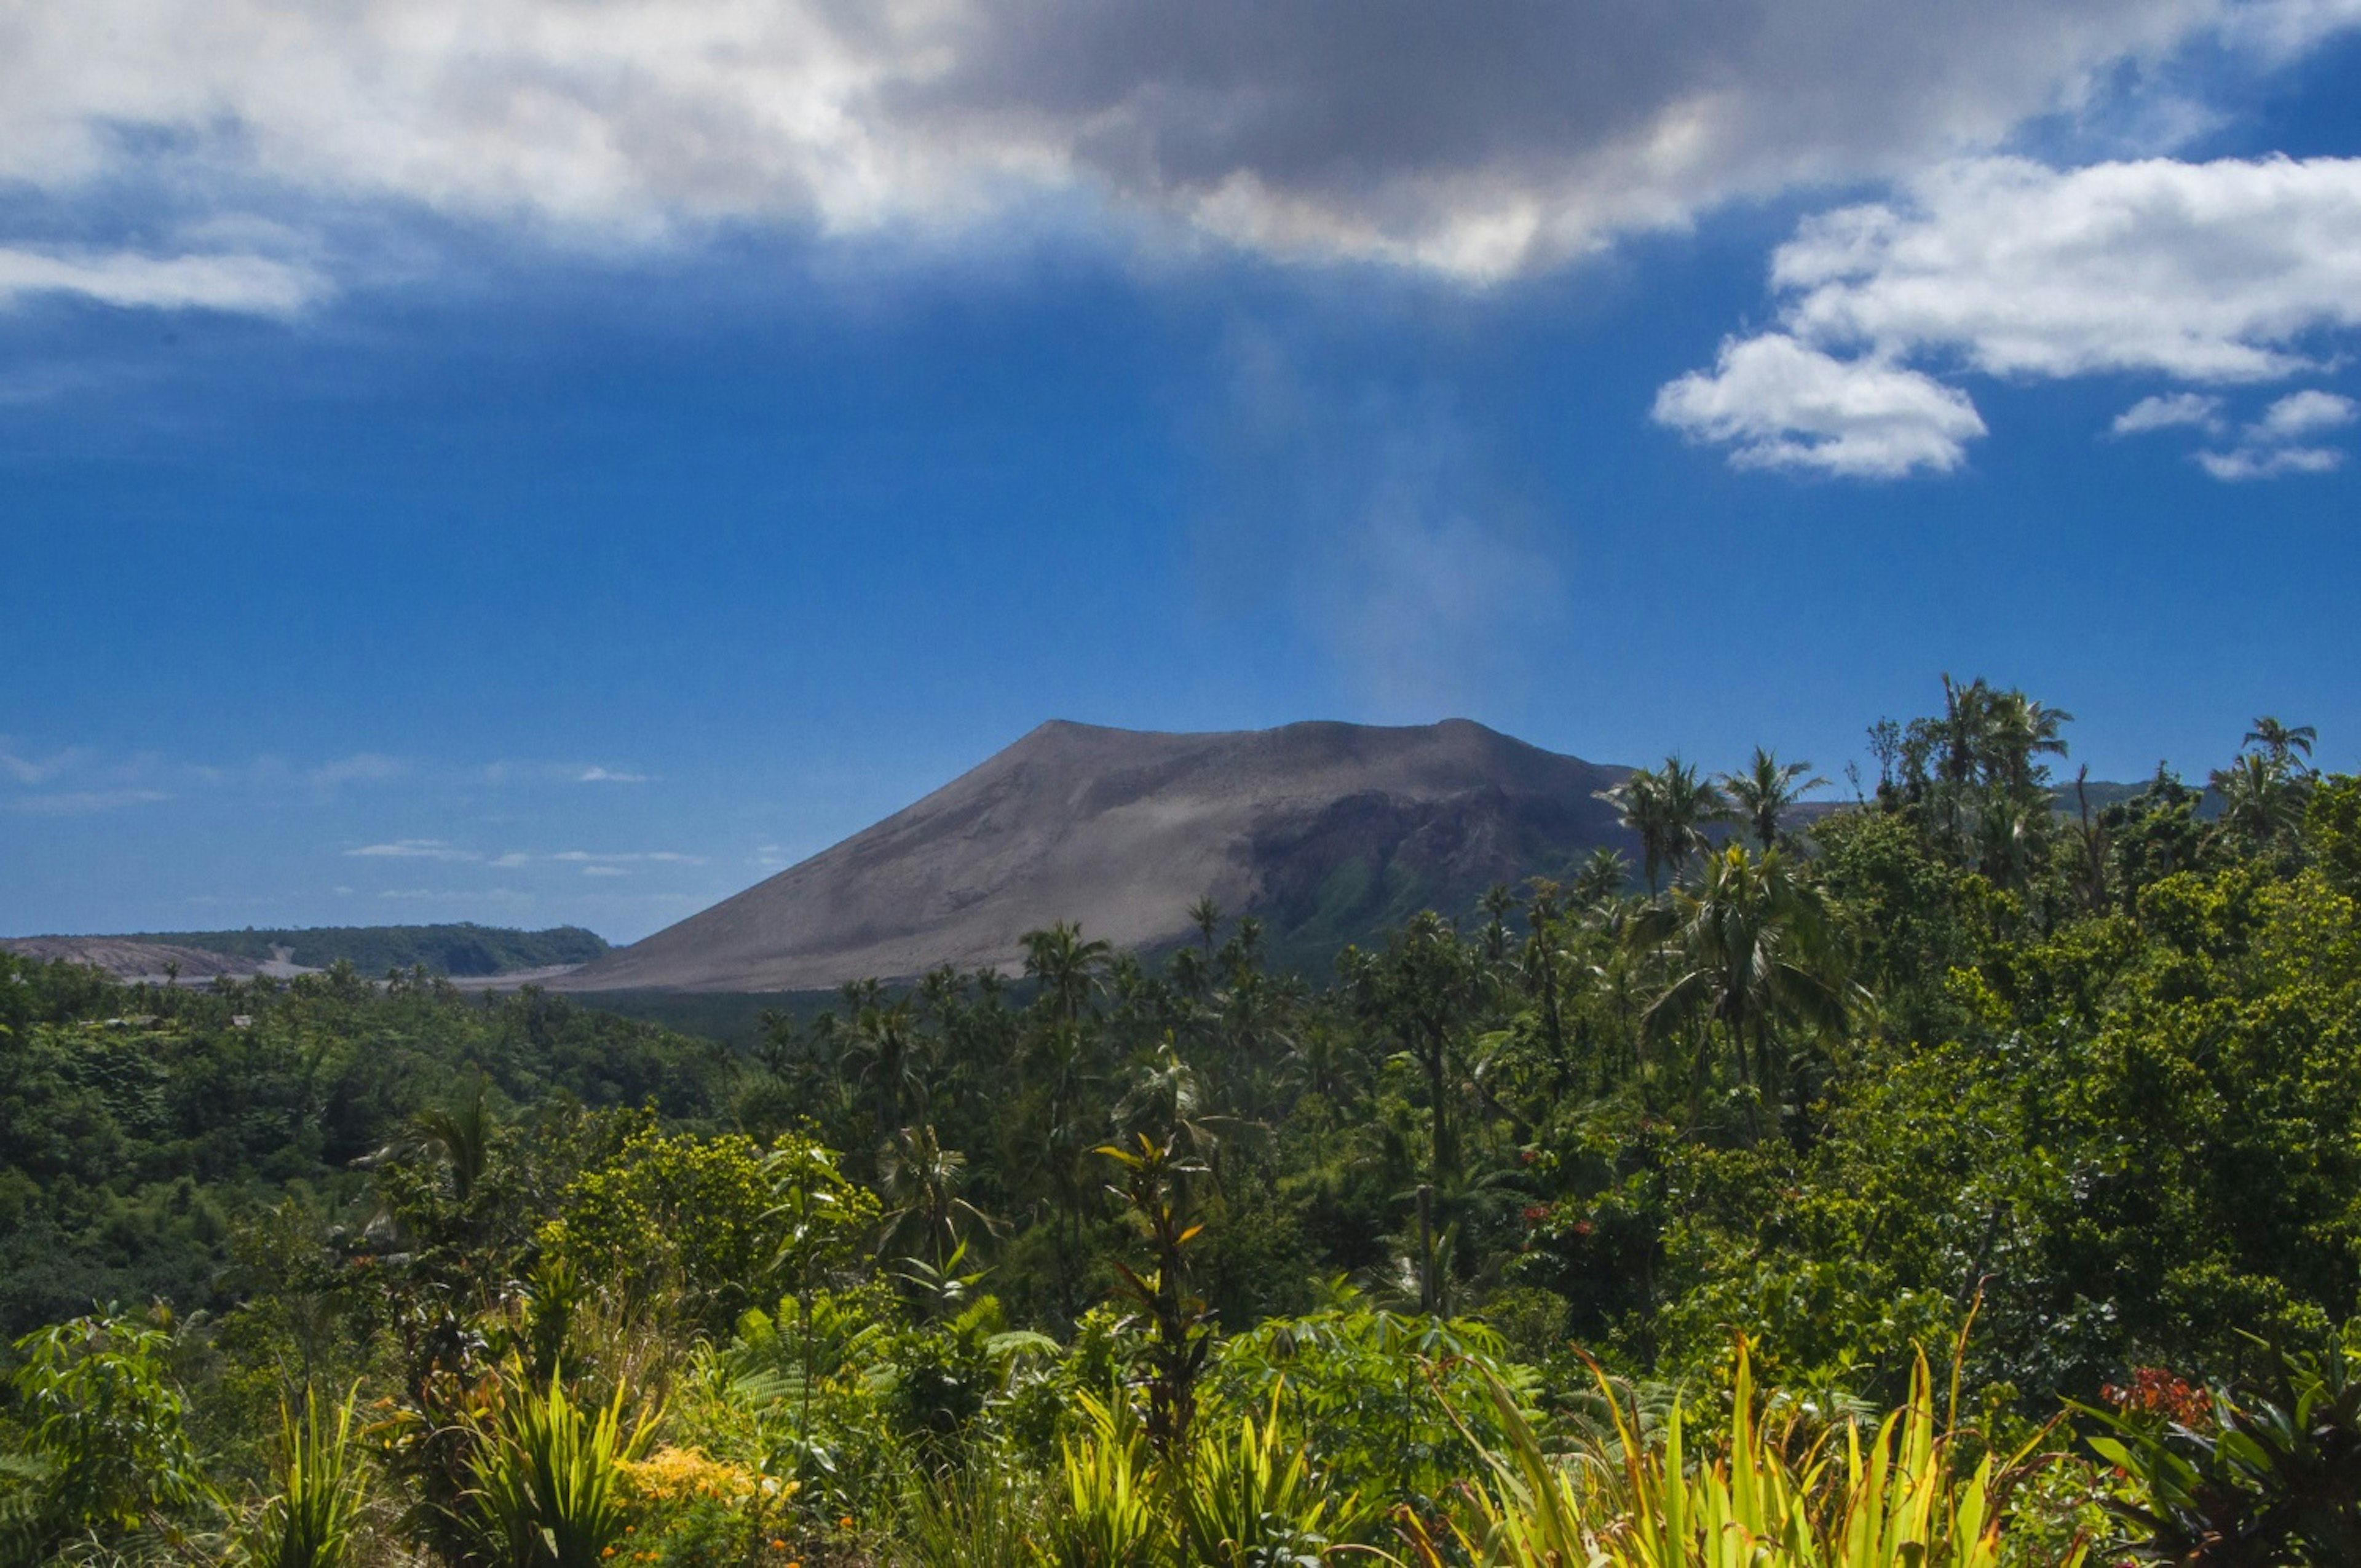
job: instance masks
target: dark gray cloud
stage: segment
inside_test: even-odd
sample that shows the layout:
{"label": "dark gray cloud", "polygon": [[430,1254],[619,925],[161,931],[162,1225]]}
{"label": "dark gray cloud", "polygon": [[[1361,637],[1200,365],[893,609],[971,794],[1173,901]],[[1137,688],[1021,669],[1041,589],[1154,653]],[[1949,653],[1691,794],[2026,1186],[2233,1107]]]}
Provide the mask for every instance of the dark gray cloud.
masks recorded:
{"label": "dark gray cloud", "polygon": [[[1981,5],[1863,0],[1465,0],[1447,5],[1398,0],[85,0],[0,10],[0,180],[69,198],[169,156],[176,192],[210,193],[184,234],[146,236],[137,258],[26,252],[12,288],[93,291],[110,279],[219,303],[228,278],[276,310],[305,299],[304,204],[392,203],[608,245],[660,241],[715,223],[794,221],[830,231],[960,229],[1052,192],[1286,257],[1384,260],[1481,280],[1550,263],[1634,228],[1680,224],[1716,203],[1811,182],[1887,177],[1998,143],[2030,116],[2079,105],[2098,77],[2214,33],[2253,50],[2291,52],[2361,14],[2360,0],[1991,0]],[[221,218],[269,211],[282,238],[231,246]]]}

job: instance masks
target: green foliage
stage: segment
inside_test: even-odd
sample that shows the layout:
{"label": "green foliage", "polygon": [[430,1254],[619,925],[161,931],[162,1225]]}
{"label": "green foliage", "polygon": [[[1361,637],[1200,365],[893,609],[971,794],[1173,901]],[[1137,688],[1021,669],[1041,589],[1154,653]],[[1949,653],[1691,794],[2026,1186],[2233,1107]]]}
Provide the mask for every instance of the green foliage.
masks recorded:
{"label": "green foliage", "polygon": [[1375,1309],[1349,1297],[1344,1304],[1305,1317],[1267,1321],[1224,1343],[1208,1383],[1208,1406],[1225,1424],[1276,1410],[1304,1443],[1310,1463],[1341,1493],[1408,1503],[1424,1515],[1443,1508],[1447,1493],[1478,1466],[1481,1451],[1503,1441],[1488,1391],[1494,1382],[1510,1388],[1530,1416],[1537,1380],[1507,1359],[1499,1337],[1479,1322],[1408,1317]]}
{"label": "green foliage", "polygon": [[[778,1189],[785,1150],[765,1151],[742,1135],[701,1138],[643,1128],[632,1134],[611,1157],[580,1175],[560,1201],[562,1214],[540,1234],[541,1248],[586,1277],[597,1278],[640,1303],[675,1292],[688,1319],[718,1329],[734,1321],[760,1293],[784,1250],[800,1255],[831,1238],[840,1245],[875,1223],[876,1201],[828,1170],[799,1178],[795,1198],[783,1203]],[[796,1155],[815,1152],[790,1140]]]}
{"label": "green foliage", "polygon": [[[916,1568],[1038,1568],[1045,1556],[1042,1482],[1037,1472],[985,1458],[969,1465],[917,1471],[906,1479],[895,1521],[899,1557]],[[1117,1559],[1128,1564],[1137,1558]]]}
{"label": "green foliage", "polygon": [[532,931],[462,924],[144,933],[124,938],[193,948],[260,962],[271,961],[283,948],[290,962],[324,970],[342,961],[368,976],[422,967],[428,974],[467,977],[588,962],[610,949],[607,941],[578,926]]}
{"label": "green foliage", "polygon": [[[1202,1568],[1318,1568],[1330,1543],[1332,1500],[1314,1478],[1305,1447],[1282,1432],[1277,1398],[1262,1420],[1243,1414],[1230,1433],[1211,1435],[1191,1449],[1179,1495],[1177,1526],[1183,1560]],[[1348,1498],[1339,1512],[1349,1513],[1353,1502]]]}
{"label": "green foliage", "polygon": [[172,1338],[164,1327],[110,1315],[78,1319],[23,1337],[14,1347],[23,1360],[10,1380],[34,1464],[23,1477],[33,1495],[21,1508],[17,1529],[38,1547],[74,1535],[115,1536],[212,1501],[212,1488],[185,1428],[186,1400],[167,1370]]}
{"label": "green foliage", "polygon": [[[1482,1531],[1458,1539],[1477,1562],[1506,1568],[1548,1568],[1579,1562],[1614,1568],[1698,1568],[1741,1562],[1824,1568],[1995,1568],[2003,1561],[2004,1527],[1989,1454],[1963,1476],[1947,1453],[1954,1437],[1937,1434],[1931,1378],[1923,1355],[1915,1362],[1908,1400],[1864,1437],[1857,1421],[1841,1426],[1841,1460],[1828,1437],[1802,1444],[1770,1423],[1756,1404],[1749,1358],[1741,1344],[1735,1371],[1730,1436],[1722,1454],[1688,1465],[1685,1414],[1675,1406],[1659,1444],[1647,1443],[1603,1379],[1601,1387],[1615,1411],[1612,1450],[1569,1463],[1551,1458],[1502,1390],[1495,1393],[1510,1441],[1490,1462],[1491,1485],[1480,1499]],[[1411,1542],[1429,1564],[1443,1562],[1431,1535],[1419,1529]],[[2057,1559],[2054,1568],[2077,1568],[2086,1554],[2079,1543]]]}
{"label": "green foliage", "polygon": [[2116,1506],[2138,1530],[2137,1551],[2144,1561],[2206,1565],[2341,1564],[2361,1561],[2361,1324],[2355,1324],[2318,1351],[2293,1354],[2271,1346],[2266,1376],[2232,1390],[2202,1395],[2169,1379],[2144,1380],[2118,1397],[2115,1410],[2083,1409],[2101,1428],[2089,1441],[2093,1451],[2136,1481],[2140,1497]]}
{"label": "green foliage", "polygon": [[280,1411],[282,1442],[278,1493],[264,1502],[241,1533],[241,1558],[254,1568],[342,1568],[353,1554],[359,1512],[366,1497],[366,1478],[353,1443],[354,1395],[334,1409],[333,1429],[324,1420],[315,1390],[306,1387],[300,1419],[285,1405]]}
{"label": "green foliage", "polygon": [[652,1443],[653,1425],[644,1419],[624,1429],[622,1388],[603,1409],[583,1409],[555,1379],[544,1388],[523,1384],[506,1387],[478,1431],[470,1493],[488,1560],[500,1568],[602,1568],[601,1557],[622,1540],[628,1521],[619,1467],[643,1455]]}
{"label": "green foliage", "polygon": [[1088,1431],[1060,1445],[1059,1475],[1063,1486],[1049,1525],[1042,1560],[1051,1568],[1153,1568],[1170,1550],[1169,1520],[1152,1493],[1144,1433],[1121,1407],[1110,1407],[1083,1395],[1077,1401],[1088,1422]]}
{"label": "green foliage", "polygon": [[2338,892],[2350,898],[2361,898],[2361,779],[2349,775],[2332,775],[2319,780],[2307,803],[2303,834],[2323,873]]}
{"label": "green foliage", "polygon": [[[1318,982],[1275,968],[1264,927],[1199,903],[1187,941],[1150,959],[1060,925],[1027,938],[1024,977],[948,971],[766,1009],[744,1056],[536,993],[473,1000],[419,974],[164,991],[0,956],[0,1316],[20,1332],[104,1296],[170,1299],[186,1326],[165,1340],[119,1319],[23,1341],[20,1391],[79,1366],[162,1398],[129,1428],[172,1436],[165,1463],[127,1464],[107,1422],[58,1399],[0,1433],[0,1519],[27,1549],[160,1550],[220,1493],[269,1496],[280,1557],[332,1557],[327,1423],[313,1410],[293,1462],[275,1455],[270,1417],[313,1387],[357,1387],[382,1507],[355,1516],[355,1556],[469,1568],[575,1552],[620,1519],[617,1568],[775,1568],[903,1561],[1185,1564],[1335,1559],[1388,1543],[1465,1561],[1682,1561],[1755,1531],[1795,1562],[2057,1562],[2231,1537],[2333,1560],[2348,1427],[2344,1362],[2257,1366],[2251,1333],[2309,1344],[2361,1305],[2361,783],[2312,772],[2308,731],[2260,719],[2207,795],[2165,774],[2136,791],[2051,783],[2065,716],[1982,680],[1944,683],[1940,712],[1876,728],[1877,793],[1791,831],[1808,772],[1765,751],[1734,774],[1669,762],[1617,797],[1655,852],[1647,891],[1612,853],[1463,913],[1420,911]],[[2162,1367],[2214,1395],[2206,1420],[2114,1431],[2124,1467],[2038,1446],[2060,1409]],[[598,1457],[618,1398],[665,1408],[660,1450]],[[1918,1346],[1959,1342],[1972,1319],[1940,1438]],[[1731,1386],[1732,1330],[1763,1399]]]}
{"label": "green foliage", "polygon": [[532,994],[486,1001],[407,982],[386,989],[326,975],[193,992],[116,986],[74,968],[0,958],[0,1333],[19,1334],[103,1299],[170,1299],[184,1311],[224,1309],[237,1298],[236,1231],[299,1187],[331,1214],[363,1199],[370,1179],[356,1164],[391,1144],[416,1113],[449,1106],[449,1086],[481,1072],[493,1105],[570,1100],[594,1107],[652,1102],[673,1117],[708,1116],[719,1104],[727,1069],[704,1044]]}

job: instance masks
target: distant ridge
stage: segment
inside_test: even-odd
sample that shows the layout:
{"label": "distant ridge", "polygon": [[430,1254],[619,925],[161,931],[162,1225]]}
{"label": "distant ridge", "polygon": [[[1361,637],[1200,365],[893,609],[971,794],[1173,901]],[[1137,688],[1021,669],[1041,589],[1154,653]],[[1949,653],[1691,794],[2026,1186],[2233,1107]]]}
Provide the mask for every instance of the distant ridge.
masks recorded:
{"label": "distant ridge", "polygon": [[820,989],[857,978],[907,979],[946,963],[965,969],[1013,965],[1024,933],[1066,918],[1122,948],[1155,948],[1187,935],[1187,906],[1208,894],[1229,914],[1260,916],[1277,951],[1328,952],[1424,906],[1463,911],[1490,884],[1557,871],[1596,845],[1631,849],[1611,809],[1594,796],[1630,771],[1545,751],[1466,719],[1416,728],[1306,722],[1268,730],[1191,734],[1141,732],[1053,720],[905,810],[713,907],[549,982],[564,991],[768,992]]}
{"label": "distant ridge", "polygon": [[64,959],[105,970],[121,980],[152,980],[173,974],[184,982],[261,974],[281,979],[326,968],[342,959],[373,979],[391,970],[423,966],[431,972],[456,978],[485,978],[580,964],[608,950],[608,943],[590,931],[574,926],[531,931],[460,923],[377,927],[302,927],[0,938],[0,949],[47,960]]}

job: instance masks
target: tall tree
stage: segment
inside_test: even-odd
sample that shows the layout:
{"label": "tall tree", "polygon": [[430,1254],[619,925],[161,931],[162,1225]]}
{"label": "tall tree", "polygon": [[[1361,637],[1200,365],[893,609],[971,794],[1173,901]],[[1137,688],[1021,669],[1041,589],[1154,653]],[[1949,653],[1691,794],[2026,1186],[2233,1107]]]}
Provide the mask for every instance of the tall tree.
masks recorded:
{"label": "tall tree", "polygon": [[1784,1075],[1773,1047],[1779,1026],[1796,1022],[1823,1032],[1842,1027],[1859,993],[1845,974],[1835,925],[1821,894],[1795,872],[1783,851],[1773,849],[1755,857],[1735,843],[1708,859],[1699,878],[1642,911],[1629,927],[1628,940],[1636,947],[1659,952],[1669,963],[1670,979],[1642,1017],[1643,1027],[1659,1036],[1679,1022],[1703,1016],[1724,1030],[1740,1080],[1752,1079],[1764,1095],[1776,1094]]}
{"label": "tall tree", "polygon": [[960,1150],[944,1148],[934,1125],[901,1128],[881,1149],[879,1157],[880,1189],[890,1208],[884,1216],[881,1247],[901,1231],[915,1223],[936,1272],[943,1272],[964,1245],[961,1231],[966,1219],[993,1226],[990,1216],[960,1195],[967,1175],[967,1160]]}
{"label": "tall tree", "polygon": [[1617,807],[1623,826],[1640,839],[1645,875],[1652,894],[1660,890],[1662,872],[1668,868],[1676,875],[1690,858],[1710,848],[1709,828],[1730,821],[1730,805],[1697,768],[1673,755],[1658,769],[1636,769],[1620,784],[1597,795]]}
{"label": "tall tree", "polygon": [[926,1040],[917,1029],[908,1000],[872,1002],[861,1007],[851,1024],[842,1059],[845,1068],[871,1093],[876,1129],[883,1131],[900,1125],[906,1105],[923,1109],[928,1098]]}
{"label": "tall tree", "polygon": [[2291,837],[2303,822],[2305,789],[2268,752],[2245,752],[2227,768],[2213,771],[2208,781],[2222,798],[2222,810],[2216,825],[2219,832],[2242,837],[2252,846],[2261,850]]}
{"label": "tall tree", "polygon": [[1808,794],[1827,786],[1829,781],[1821,776],[1804,777],[1812,768],[1808,761],[1782,763],[1772,751],[1757,745],[1747,770],[1722,774],[1718,781],[1721,791],[1765,851],[1778,844],[1781,819]]}
{"label": "tall tree", "polygon": [[1383,953],[1366,959],[1350,949],[1339,965],[1356,992],[1364,1014],[1389,1030],[1422,1069],[1430,1100],[1429,1178],[1456,1168],[1456,1121],[1452,1082],[1455,1038],[1463,1028],[1479,969],[1450,923],[1430,910],[1418,915],[1395,935]]}
{"label": "tall tree", "polygon": [[1223,912],[1211,895],[1207,894],[1191,903],[1187,912],[1187,918],[1200,935],[1204,955],[1209,960],[1213,953],[1214,938],[1223,918]]}
{"label": "tall tree", "polygon": [[[2272,716],[2257,717],[2243,740],[2246,746],[2257,746],[2275,767],[2292,777],[2306,773],[2317,738],[2316,728],[2309,725],[2290,727]],[[2302,761],[2296,760],[2300,751]]]}
{"label": "tall tree", "polygon": [[1060,920],[1048,929],[1027,932],[1022,938],[1025,973],[1040,984],[1040,999],[1057,1023],[1075,1025],[1094,997],[1112,953],[1105,940],[1083,940],[1078,924]]}
{"label": "tall tree", "polygon": [[1568,890],[1573,908],[1584,912],[1622,896],[1630,884],[1630,863],[1619,850],[1600,845],[1576,869]]}

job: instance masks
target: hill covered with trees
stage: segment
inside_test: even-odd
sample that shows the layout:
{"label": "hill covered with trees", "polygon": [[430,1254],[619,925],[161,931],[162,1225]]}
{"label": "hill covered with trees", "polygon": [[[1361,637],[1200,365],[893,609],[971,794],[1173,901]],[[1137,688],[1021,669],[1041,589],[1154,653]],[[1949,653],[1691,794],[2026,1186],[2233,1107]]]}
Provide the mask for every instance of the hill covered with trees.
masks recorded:
{"label": "hill covered with trees", "polygon": [[0,992],[0,1188],[15,1355],[0,1508],[16,1561],[63,1555],[577,1568],[840,1563],[1124,1564],[1715,1563],[1750,1539],[1762,1563],[2352,1563],[2361,1506],[2361,779],[2313,773],[2309,731],[2262,719],[2212,779],[2220,810],[2169,774],[2111,804],[2057,809],[2069,718],[2014,691],[1946,681],[1938,712],[1876,729],[1873,798],[1788,832],[1811,770],[1766,752],[1717,778],[1674,761],[1622,778],[1608,799],[1635,848],[1345,948],[1319,984],[1268,963],[1262,926],[1201,902],[1191,940],[1152,960],[1059,922],[1027,938],[1023,978],[944,969],[904,988],[861,982],[739,1055],[528,992],[488,1003],[418,979],[379,989],[352,971],[168,994],[59,965],[11,964]]}
{"label": "hill covered with trees", "polygon": [[588,963],[610,949],[606,940],[584,927],[563,927],[533,931],[457,923],[362,927],[315,927],[142,933],[96,938],[19,938],[5,945],[27,957],[68,957],[131,976],[166,973],[168,964],[183,975],[195,972],[187,959],[206,963],[207,972],[223,966],[209,961],[216,955],[244,970],[280,964],[322,970],[342,961],[372,977],[395,970],[422,969],[429,974],[469,978]]}

